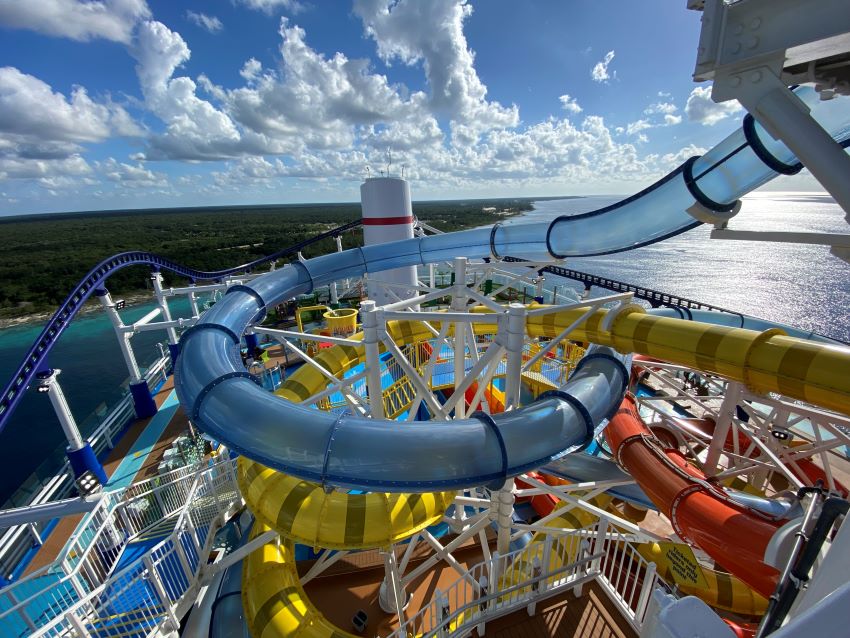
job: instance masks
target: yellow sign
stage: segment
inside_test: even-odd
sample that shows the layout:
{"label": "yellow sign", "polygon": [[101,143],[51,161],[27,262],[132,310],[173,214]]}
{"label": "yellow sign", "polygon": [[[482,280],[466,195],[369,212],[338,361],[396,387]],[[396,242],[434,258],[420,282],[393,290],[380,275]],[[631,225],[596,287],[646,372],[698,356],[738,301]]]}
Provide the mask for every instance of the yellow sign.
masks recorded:
{"label": "yellow sign", "polygon": [[655,542],[639,544],[639,552],[645,559],[655,562],[658,574],[664,579],[668,581],[672,579],[675,584],[692,588],[708,589],[708,585],[701,567],[697,561],[691,548],[687,544],[668,542]]}

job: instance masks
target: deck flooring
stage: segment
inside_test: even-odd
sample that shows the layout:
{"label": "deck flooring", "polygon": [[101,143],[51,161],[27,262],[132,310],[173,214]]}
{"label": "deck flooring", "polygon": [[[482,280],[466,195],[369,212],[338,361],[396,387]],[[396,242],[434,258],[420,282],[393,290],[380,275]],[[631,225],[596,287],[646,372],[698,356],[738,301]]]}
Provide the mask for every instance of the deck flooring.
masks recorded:
{"label": "deck flooring", "polygon": [[591,582],[584,585],[581,597],[575,597],[571,590],[538,604],[535,616],[529,616],[525,610],[519,611],[488,623],[486,627],[486,636],[501,638],[636,638],[637,635],[598,584]]}
{"label": "deck flooring", "polygon": [[[507,638],[575,637],[602,638],[636,638],[636,634],[601,588],[594,583],[586,583],[579,599],[570,591],[539,603],[535,617],[529,617],[524,609],[487,624],[486,635]],[[327,619],[341,629],[352,632],[352,618],[359,609],[366,612],[368,621],[364,636],[385,635],[398,628],[397,616],[383,612],[378,603],[378,590],[384,574],[382,558],[376,550],[350,555],[307,584],[305,591],[310,600]],[[459,579],[459,573],[443,561],[407,586],[407,594],[413,594],[406,614],[411,617],[434,598],[438,589],[444,591]],[[458,561],[467,568],[482,561],[481,547],[474,540],[452,552]],[[423,544],[414,553],[405,572],[411,573],[432,551]],[[303,574],[313,561],[301,561],[298,571]],[[491,538],[491,550],[495,549],[495,538]]]}
{"label": "deck flooring", "polygon": [[[53,562],[62,550],[84,515],[80,514],[62,518],[23,572],[23,577]],[[158,465],[162,460],[165,450],[169,448],[173,440],[187,429],[188,422],[182,410],[179,408],[137,472],[134,481],[142,480],[156,474]],[[111,477],[135,442],[150,422],[150,418],[135,420],[124,433],[102,463],[107,476]],[[173,389],[173,377],[169,377],[154,397],[157,407],[161,406]]]}

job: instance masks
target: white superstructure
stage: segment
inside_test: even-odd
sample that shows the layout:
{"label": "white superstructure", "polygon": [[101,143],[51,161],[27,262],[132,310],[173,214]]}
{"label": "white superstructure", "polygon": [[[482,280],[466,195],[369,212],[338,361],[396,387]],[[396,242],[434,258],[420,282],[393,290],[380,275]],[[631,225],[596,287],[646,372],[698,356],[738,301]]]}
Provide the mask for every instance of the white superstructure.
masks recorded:
{"label": "white superstructure", "polygon": [[[360,188],[363,221],[364,243],[368,246],[413,238],[414,234],[414,221],[409,183],[404,179],[393,177],[367,178]],[[368,297],[381,306],[414,296],[417,279],[416,267],[410,266],[367,275]]]}

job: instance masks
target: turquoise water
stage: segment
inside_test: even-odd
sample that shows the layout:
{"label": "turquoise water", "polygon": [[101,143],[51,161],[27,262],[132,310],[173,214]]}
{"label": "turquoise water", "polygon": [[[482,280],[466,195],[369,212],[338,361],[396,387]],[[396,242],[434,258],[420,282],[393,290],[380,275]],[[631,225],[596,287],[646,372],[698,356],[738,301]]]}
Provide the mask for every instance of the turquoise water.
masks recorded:
{"label": "turquoise water", "polygon": [[[63,371],[58,378],[83,435],[91,433],[125,393],[128,376],[111,323],[101,310],[77,318],[66,330],[51,352],[50,365]],[[64,437],[49,401],[45,395],[30,391],[23,398],[0,436],[0,503],[4,502],[31,473],[37,471],[40,476],[50,476],[55,470],[57,460],[64,456]],[[0,330],[0,382],[4,385],[17,368],[28,349],[41,332],[43,323]],[[157,343],[167,341],[164,331],[143,332],[133,337],[132,344],[140,367],[144,369],[158,358],[160,351]],[[135,322],[156,306],[153,302],[130,307],[121,313],[125,323]],[[188,300],[180,299],[170,302],[173,316],[190,316]]]}

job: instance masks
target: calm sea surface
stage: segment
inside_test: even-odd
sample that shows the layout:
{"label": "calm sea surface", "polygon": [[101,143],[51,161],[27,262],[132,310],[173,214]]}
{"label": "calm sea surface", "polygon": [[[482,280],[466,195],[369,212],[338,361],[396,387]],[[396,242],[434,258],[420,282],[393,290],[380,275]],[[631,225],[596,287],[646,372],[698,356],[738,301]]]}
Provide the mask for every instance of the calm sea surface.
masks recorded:
{"label": "calm sea surface", "polygon": [[[753,242],[709,240],[709,229],[703,226],[665,242],[618,255],[568,260],[570,267],[706,302],[740,312],[818,332],[850,342],[850,265],[830,255],[827,247]],[[50,364],[63,370],[60,380],[84,435],[96,427],[105,408],[119,399],[127,376],[112,328],[102,312],[76,319],[53,350]],[[22,401],[8,426],[0,435],[0,503],[58,447],[61,455],[62,433],[46,397],[31,391]],[[786,230],[824,232],[848,232],[843,212],[830,197],[813,194],[762,194],[746,198],[742,210],[729,227],[740,230]],[[41,325],[0,330],[0,383],[5,384],[40,331]],[[542,221],[559,215],[590,211],[618,201],[619,197],[591,197],[579,199],[542,201],[521,220]],[[157,341],[164,341],[164,334],[143,333],[132,340],[141,366],[146,366],[158,357]],[[148,303],[123,312],[127,324],[138,319],[154,306]],[[175,303],[174,308],[186,315],[186,307]]]}
{"label": "calm sea surface", "polygon": [[[568,267],[679,295],[743,313],[813,331],[845,341],[850,341],[850,265],[830,254],[828,247],[821,246],[709,239],[710,228],[704,225],[666,241],[628,252],[598,257],[566,260]],[[743,199],[742,211],[728,224],[734,230],[773,231],[850,232],[842,210],[829,196],[816,194],[761,193]],[[558,215],[591,211],[619,200],[611,197],[589,197],[580,199],[540,201],[524,219],[538,221],[553,219]]]}

